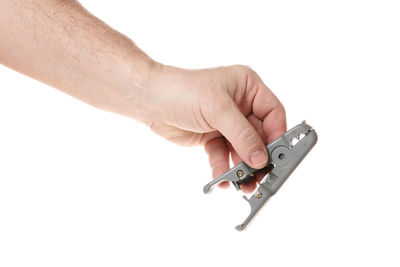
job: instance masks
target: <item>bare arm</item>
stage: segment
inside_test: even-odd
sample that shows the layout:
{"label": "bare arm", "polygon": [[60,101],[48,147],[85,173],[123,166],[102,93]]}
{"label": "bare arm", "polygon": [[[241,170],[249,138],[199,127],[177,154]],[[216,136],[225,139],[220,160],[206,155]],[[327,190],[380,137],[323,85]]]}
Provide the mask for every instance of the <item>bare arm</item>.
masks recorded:
{"label": "bare arm", "polygon": [[112,29],[100,20],[90,14],[77,1],[47,0],[36,1],[30,0],[1,0],[0,5],[0,31],[2,38],[0,42],[0,62],[18,71],[48,84],[84,101],[100,108],[105,109],[143,120],[143,111],[137,105],[141,101],[137,101],[135,109],[131,109],[131,104],[126,102],[127,98],[139,97],[143,99],[142,95],[147,93],[140,89],[147,86],[148,77],[154,62],[145,54],[128,38]]}
{"label": "bare arm", "polygon": [[[171,141],[183,145],[204,145],[215,177],[229,169],[229,155],[235,164],[244,159],[251,167],[258,168],[265,166],[267,159],[265,144],[273,140],[286,130],[286,122],[284,108],[275,96],[264,84],[258,75],[248,67],[234,66],[191,71],[163,65],[154,61],[141,51],[129,38],[114,30],[85,10],[76,0],[0,0],[0,63],[61,90],[96,107],[131,117],[149,125],[153,131]],[[251,183],[245,185],[244,191],[252,191],[257,184]]]}

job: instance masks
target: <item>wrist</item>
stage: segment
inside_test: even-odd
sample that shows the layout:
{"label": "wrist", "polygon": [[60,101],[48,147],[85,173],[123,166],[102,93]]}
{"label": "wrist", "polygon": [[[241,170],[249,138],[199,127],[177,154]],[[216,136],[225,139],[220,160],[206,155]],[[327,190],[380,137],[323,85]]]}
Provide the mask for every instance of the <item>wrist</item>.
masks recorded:
{"label": "wrist", "polygon": [[99,105],[95,105],[99,108],[132,118],[139,121],[147,123],[152,112],[155,97],[154,90],[157,78],[163,66],[146,55],[141,52],[125,58],[120,58],[119,63],[114,70],[109,80],[109,95],[101,98],[105,101],[100,101]]}
{"label": "wrist", "polygon": [[162,97],[162,92],[164,92],[162,82],[166,66],[149,58],[147,58],[142,62],[140,68],[136,63],[135,65],[133,77],[138,77],[131,82],[129,94],[127,98],[130,107],[128,116],[147,125],[149,125],[158,117],[161,111],[160,108],[160,104]]}

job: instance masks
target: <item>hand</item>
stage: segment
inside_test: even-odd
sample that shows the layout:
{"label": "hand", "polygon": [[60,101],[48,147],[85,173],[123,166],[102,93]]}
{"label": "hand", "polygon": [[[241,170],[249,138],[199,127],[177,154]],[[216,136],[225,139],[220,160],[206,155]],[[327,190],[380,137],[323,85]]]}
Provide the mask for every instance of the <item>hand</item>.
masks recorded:
{"label": "hand", "polygon": [[[173,142],[184,145],[204,145],[215,178],[229,169],[229,154],[235,164],[242,160],[254,168],[261,168],[268,162],[265,145],[286,131],[285,112],[280,102],[263,83],[256,73],[247,67],[237,66],[191,71],[165,66],[155,62],[140,50],[130,39],[114,30],[86,11],[77,1],[32,0],[0,1],[0,12],[7,15],[0,18],[0,34],[7,37],[0,40],[0,62],[14,69],[57,88],[98,108],[118,113],[147,123],[155,132]],[[254,181],[241,187],[244,192],[251,192],[256,186]]]}
{"label": "hand", "polygon": [[[242,66],[234,66],[200,70],[185,70],[167,66],[156,65],[153,72],[152,87],[151,115],[146,122],[154,132],[177,144],[184,145],[204,145],[206,153],[208,154],[213,178],[217,177],[229,169],[229,154],[235,165],[244,160],[249,166],[259,169],[265,166],[268,160],[265,144],[271,142],[286,131],[286,120],[284,108],[278,99],[264,84],[258,75],[248,67]],[[256,188],[256,180],[240,186],[243,192],[250,193]],[[219,185],[225,187],[229,186],[228,181]]]}

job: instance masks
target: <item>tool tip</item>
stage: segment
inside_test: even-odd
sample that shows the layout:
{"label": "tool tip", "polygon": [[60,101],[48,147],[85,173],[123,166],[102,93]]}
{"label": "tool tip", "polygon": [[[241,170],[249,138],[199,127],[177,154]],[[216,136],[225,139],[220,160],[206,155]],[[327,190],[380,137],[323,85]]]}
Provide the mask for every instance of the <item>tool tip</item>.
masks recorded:
{"label": "tool tip", "polygon": [[205,194],[210,192],[211,186],[208,184],[203,187],[203,191]]}
{"label": "tool tip", "polygon": [[241,225],[238,225],[234,228],[238,231],[243,231],[245,229],[246,225],[244,224],[239,224]]}

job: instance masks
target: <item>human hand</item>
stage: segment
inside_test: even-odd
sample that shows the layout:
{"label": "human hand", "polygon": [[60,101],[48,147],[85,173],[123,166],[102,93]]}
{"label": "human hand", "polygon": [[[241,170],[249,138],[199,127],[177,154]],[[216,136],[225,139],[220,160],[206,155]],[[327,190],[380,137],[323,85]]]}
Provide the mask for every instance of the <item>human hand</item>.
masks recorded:
{"label": "human hand", "polygon": [[[229,170],[229,154],[236,165],[242,159],[253,168],[261,168],[267,163],[266,144],[286,131],[285,112],[280,102],[264,84],[255,72],[245,66],[236,66],[190,71],[162,65],[154,61],[144,53],[127,37],[117,32],[89,13],[76,1],[35,1],[20,0],[0,2],[0,10],[8,16],[3,17],[5,27],[0,27],[0,33],[6,37],[0,43],[0,62],[16,70],[61,90],[98,108],[127,116],[145,122],[158,134],[173,142],[183,145],[205,145],[214,178]],[[241,187],[244,192],[251,192],[256,185],[254,181]]]}
{"label": "human hand", "polygon": [[[182,145],[204,145],[206,153],[208,154],[213,178],[217,177],[229,169],[229,154],[235,165],[243,160],[250,166],[257,169],[263,168],[267,162],[268,158],[265,145],[278,137],[286,131],[286,120],[284,108],[278,99],[264,84],[258,75],[248,67],[242,66],[234,66],[200,70],[185,70],[167,66],[157,65],[153,69],[151,83],[151,93],[152,99],[148,105],[149,111],[145,123],[149,125],[153,131],[170,141]],[[241,185],[242,192],[251,193],[256,187],[256,180]],[[220,184],[221,187],[229,187],[228,181]]]}
{"label": "human hand", "polygon": [[[0,27],[0,34],[8,37],[1,41],[0,50],[0,62],[14,69],[57,88],[98,108],[127,116],[147,123],[153,131],[171,141],[183,145],[204,145],[209,158],[213,177],[217,177],[229,169],[229,154],[236,165],[242,159],[253,168],[261,168],[267,163],[266,144],[282,134],[286,129],[284,108],[279,101],[263,83],[256,73],[247,67],[236,66],[190,71],[162,65],[154,61],[144,53],[127,37],[117,32],[89,13],[76,1],[61,2],[48,0],[46,1],[4,1],[0,3],[0,8],[6,16],[6,27]],[[256,185],[254,181],[241,187],[244,192],[251,192]]]}

